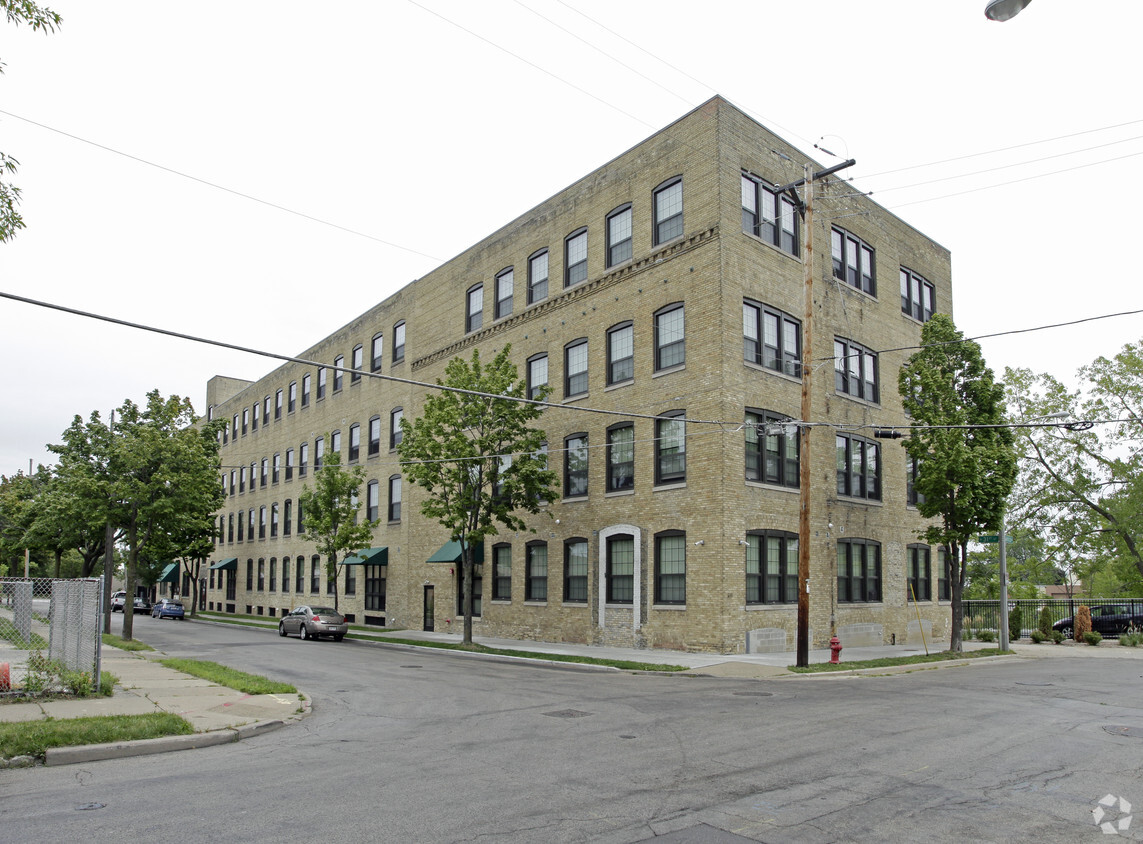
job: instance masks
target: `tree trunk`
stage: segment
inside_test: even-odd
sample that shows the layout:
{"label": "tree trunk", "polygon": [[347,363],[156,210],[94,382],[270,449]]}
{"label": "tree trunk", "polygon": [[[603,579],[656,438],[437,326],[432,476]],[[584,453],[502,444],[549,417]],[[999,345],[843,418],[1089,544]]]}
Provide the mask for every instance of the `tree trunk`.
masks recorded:
{"label": "tree trunk", "polygon": [[134,600],[136,584],[137,540],[137,515],[133,512],[131,516],[128,533],[129,550],[127,560],[125,575],[125,595],[123,611],[123,629],[122,638],[126,641],[131,641],[133,633]]}
{"label": "tree trunk", "polygon": [[462,640],[464,644],[472,644],[473,584],[473,571],[472,554],[467,542],[462,537],[462,577],[464,598],[462,609],[464,614],[463,623],[463,636]]}
{"label": "tree trunk", "polygon": [[336,560],[336,551],[330,555],[329,562],[329,571],[332,572],[334,604],[335,611],[339,613],[339,572]]}

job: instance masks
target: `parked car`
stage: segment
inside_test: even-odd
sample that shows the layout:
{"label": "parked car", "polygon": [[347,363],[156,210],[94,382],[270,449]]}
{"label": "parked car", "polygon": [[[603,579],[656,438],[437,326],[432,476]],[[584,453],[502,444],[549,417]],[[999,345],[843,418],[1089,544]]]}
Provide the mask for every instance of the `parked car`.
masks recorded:
{"label": "parked car", "polygon": [[111,612],[123,612],[125,607],[126,595],[126,591],[117,591],[112,594],[110,609]]}
{"label": "parked car", "polygon": [[[1143,605],[1104,604],[1090,606],[1092,630],[1105,637],[1116,636],[1127,631],[1143,629]],[[1066,638],[1072,638],[1074,633],[1074,617],[1067,617],[1053,624],[1053,629],[1062,632]]]}
{"label": "parked car", "polygon": [[133,611],[135,614],[144,613],[150,613],[152,610],[152,606],[146,598],[140,597],[135,597],[133,604]]}
{"label": "parked car", "polygon": [[184,620],[185,616],[184,608],[181,602],[165,598],[155,604],[151,611],[152,617],[160,619],[165,618]]}
{"label": "parked car", "polygon": [[297,635],[303,640],[319,638],[323,636],[330,636],[336,641],[342,641],[348,630],[348,625],[343,615],[331,608],[316,606],[302,606],[292,610],[289,614],[282,618],[279,624],[279,635],[284,637],[288,635]]}

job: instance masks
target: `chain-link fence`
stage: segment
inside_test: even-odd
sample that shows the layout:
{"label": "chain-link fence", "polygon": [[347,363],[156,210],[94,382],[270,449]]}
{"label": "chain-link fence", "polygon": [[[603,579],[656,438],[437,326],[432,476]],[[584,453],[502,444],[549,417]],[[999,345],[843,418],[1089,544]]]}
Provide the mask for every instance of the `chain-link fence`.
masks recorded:
{"label": "chain-link fence", "polygon": [[32,695],[63,691],[80,691],[99,688],[103,602],[102,593],[102,578],[68,580],[0,578],[0,695]]}

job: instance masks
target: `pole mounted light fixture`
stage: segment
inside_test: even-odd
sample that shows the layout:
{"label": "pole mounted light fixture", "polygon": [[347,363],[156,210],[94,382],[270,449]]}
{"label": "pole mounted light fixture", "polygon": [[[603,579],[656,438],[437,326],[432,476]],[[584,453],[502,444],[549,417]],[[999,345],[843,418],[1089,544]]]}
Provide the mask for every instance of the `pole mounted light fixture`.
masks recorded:
{"label": "pole mounted light fixture", "polygon": [[988,0],[985,11],[986,17],[992,21],[1003,22],[1010,20],[1021,12],[1032,0]]}

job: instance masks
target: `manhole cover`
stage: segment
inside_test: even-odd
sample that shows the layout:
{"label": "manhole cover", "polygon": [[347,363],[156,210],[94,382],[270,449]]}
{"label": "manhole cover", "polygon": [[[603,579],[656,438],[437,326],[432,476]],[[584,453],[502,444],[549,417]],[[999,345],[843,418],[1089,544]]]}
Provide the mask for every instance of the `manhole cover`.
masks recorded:
{"label": "manhole cover", "polygon": [[543,713],[545,716],[559,718],[576,718],[585,717],[591,715],[591,713],[572,709],[563,710]]}
{"label": "manhole cover", "polygon": [[731,693],[736,696],[757,696],[761,697],[768,696],[773,696],[773,693],[760,691],[740,691]]}
{"label": "manhole cover", "polygon": [[94,810],[105,808],[105,804],[94,802],[92,803],[82,804],[76,807],[79,811]]}
{"label": "manhole cover", "polygon": [[622,739],[629,740],[634,739],[637,737],[633,735],[620,735],[619,737]]}
{"label": "manhole cover", "polygon": [[1143,728],[1135,727],[1105,725],[1103,730],[1113,735],[1129,737],[1143,738]]}

